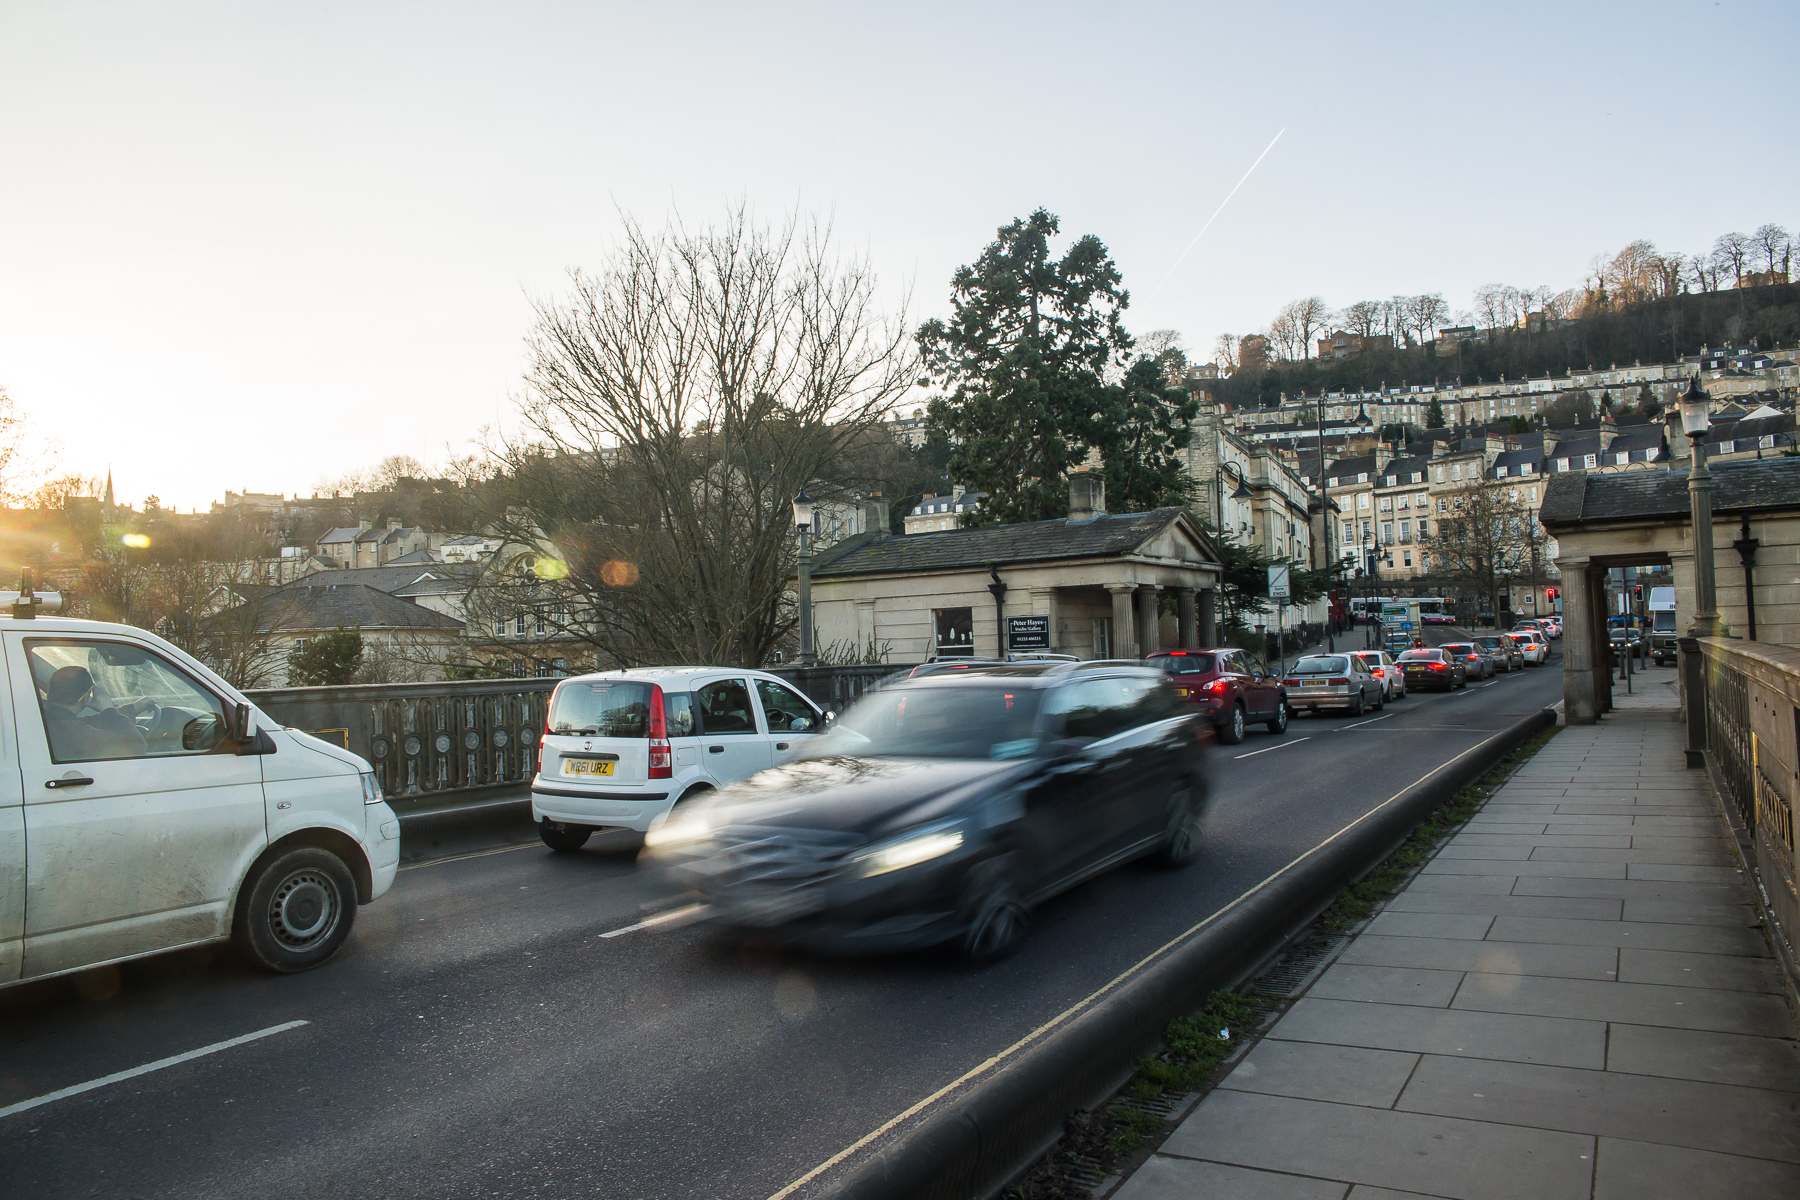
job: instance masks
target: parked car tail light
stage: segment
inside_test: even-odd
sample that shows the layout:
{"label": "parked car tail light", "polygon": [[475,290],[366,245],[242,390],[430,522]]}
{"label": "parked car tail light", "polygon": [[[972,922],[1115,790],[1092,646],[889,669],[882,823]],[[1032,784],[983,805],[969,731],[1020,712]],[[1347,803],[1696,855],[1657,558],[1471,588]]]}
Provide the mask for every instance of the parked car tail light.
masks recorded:
{"label": "parked car tail light", "polygon": [[652,685],[648,719],[649,750],[648,767],[648,779],[672,779],[672,749],[668,739],[663,692],[660,685]]}

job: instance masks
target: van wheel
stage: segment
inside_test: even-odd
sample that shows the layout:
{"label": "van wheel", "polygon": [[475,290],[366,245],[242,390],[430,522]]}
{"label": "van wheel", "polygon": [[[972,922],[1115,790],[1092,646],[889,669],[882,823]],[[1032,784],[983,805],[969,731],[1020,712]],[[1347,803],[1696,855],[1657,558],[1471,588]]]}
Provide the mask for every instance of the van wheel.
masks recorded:
{"label": "van wheel", "polygon": [[559,853],[568,853],[580,850],[588,841],[593,831],[590,827],[566,824],[545,819],[540,821],[539,828],[540,836],[546,846]]}
{"label": "van wheel", "polygon": [[1234,703],[1226,721],[1218,727],[1218,736],[1221,743],[1227,745],[1236,745],[1242,742],[1245,732],[1246,719],[1243,705]]}
{"label": "van wheel", "polygon": [[255,867],[240,890],[233,921],[232,940],[239,953],[255,965],[275,973],[293,973],[316,967],[332,956],[351,932],[356,912],[356,884],[347,866],[334,854],[319,847],[305,846],[290,849]]}

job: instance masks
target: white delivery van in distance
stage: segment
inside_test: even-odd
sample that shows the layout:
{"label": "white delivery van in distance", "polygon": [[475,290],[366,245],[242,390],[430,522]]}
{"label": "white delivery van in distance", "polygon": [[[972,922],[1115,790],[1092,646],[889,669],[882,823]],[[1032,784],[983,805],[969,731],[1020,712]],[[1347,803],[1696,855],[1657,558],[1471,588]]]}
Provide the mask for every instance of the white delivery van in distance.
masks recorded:
{"label": "white delivery van in distance", "polygon": [[0,987],[182,947],[229,938],[251,962],[278,973],[305,970],[328,959],[349,935],[358,907],[387,891],[399,866],[399,825],[366,761],[305,733],[276,726],[216,673],[163,639],[135,627],[42,615],[59,607],[54,595],[33,594],[28,578],[19,593],[0,592]]}

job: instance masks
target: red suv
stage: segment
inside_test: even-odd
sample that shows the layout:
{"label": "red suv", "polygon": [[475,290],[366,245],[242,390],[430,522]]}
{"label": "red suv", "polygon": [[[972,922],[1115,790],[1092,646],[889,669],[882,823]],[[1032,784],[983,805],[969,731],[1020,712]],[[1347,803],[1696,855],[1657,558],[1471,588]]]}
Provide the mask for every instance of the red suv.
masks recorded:
{"label": "red suv", "polygon": [[1223,744],[1234,745],[1243,740],[1246,724],[1262,721],[1275,735],[1284,732],[1288,723],[1287,693],[1281,677],[1268,671],[1265,665],[1247,651],[1233,648],[1163,651],[1145,657],[1146,664],[1163,670],[1184,699],[1207,713]]}

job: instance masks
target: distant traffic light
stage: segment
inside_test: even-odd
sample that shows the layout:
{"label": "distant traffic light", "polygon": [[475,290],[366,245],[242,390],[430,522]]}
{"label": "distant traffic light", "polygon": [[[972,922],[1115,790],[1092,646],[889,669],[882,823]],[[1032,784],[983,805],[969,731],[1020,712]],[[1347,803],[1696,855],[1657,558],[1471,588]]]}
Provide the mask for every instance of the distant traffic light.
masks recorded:
{"label": "distant traffic light", "polygon": [[1554,601],[1558,598],[1559,593],[1557,589],[1553,587],[1546,589],[1547,600]]}

